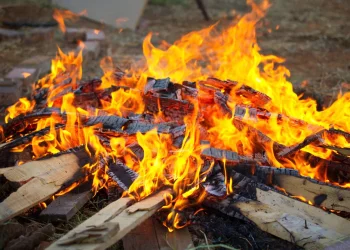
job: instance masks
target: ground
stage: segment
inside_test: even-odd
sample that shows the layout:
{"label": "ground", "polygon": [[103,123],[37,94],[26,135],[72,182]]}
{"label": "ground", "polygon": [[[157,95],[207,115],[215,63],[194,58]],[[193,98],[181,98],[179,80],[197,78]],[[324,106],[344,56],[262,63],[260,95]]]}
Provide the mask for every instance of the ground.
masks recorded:
{"label": "ground", "polygon": [[[290,80],[298,93],[304,92],[317,98],[326,106],[336,99],[339,92],[348,91],[350,79],[350,25],[348,21],[350,10],[350,0],[291,0],[287,1],[277,0],[271,0],[271,6],[263,23],[264,27],[258,34],[258,41],[263,54],[275,54],[286,59],[285,65],[291,70]],[[238,15],[250,11],[243,0],[203,0],[212,19],[210,22],[205,21],[200,11],[193,0],[184,0],[177,4],[170,4],[160,5],[148,4],[141,18],[139,27],[136,31],[124,30],[116,30],[82,19],[74,23],[69,23],[70,26],[98,28],[105,30],[110,48],[107,53],[118,64],[125,68],[131,63],[142,57],[142,40],[150,32],[156,34],[153,40],[156,45],[162,40],[172,43],[188,32],[201,29],[215,23],[220,19],[225,18],[222,25],[227,25]],[[57,50],[57,45],[65,50],[70,48],[64,42],[62,33],[57,30],[54,41],[31,44],[25,44],[18,40],[0,43],[0,79],[8,72],[19,63],[28,57],[39,54],[54,56]],[[99,61],[90,62],[84,69],[85,77],[92,77],[100,75]],[[292,245],[275,245],[271,244],[260,245],[260,249],[293,249]],[[11,2],[7,0],[0,0],[0,4]],[[212,226],[210,219],[207,223],[208,227]],[[249,243],[245,249],[251,249]],[[272,29],[271,33],[267,32],[268,28]],[[214,232],[212,238],[218,237]],[[228,238],[229,243],[233,240]],[[248,229],[243,227],[243,231]],[[42,3],[47,1],[38,1]]]}

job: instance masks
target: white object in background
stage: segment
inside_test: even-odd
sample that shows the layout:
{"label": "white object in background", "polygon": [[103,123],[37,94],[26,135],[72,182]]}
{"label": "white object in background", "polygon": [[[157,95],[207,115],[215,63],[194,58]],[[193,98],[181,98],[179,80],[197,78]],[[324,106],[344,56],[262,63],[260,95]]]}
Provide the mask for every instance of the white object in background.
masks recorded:
{"label": "white object in background", "polygon": [[128,28],[133,30],[136,28],[147,2],[147,0],[53,0],[52,2],[57,5],[61,7],[69,10],[75,13],[80,13],[84,10],[88,11],[87,12],[87,17],[94,20],[110,25],[117,28]]}

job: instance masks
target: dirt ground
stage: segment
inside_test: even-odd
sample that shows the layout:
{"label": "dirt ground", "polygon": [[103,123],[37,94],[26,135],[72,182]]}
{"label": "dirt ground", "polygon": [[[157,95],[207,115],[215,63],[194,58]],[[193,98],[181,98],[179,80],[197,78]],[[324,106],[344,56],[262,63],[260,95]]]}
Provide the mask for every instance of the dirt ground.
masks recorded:
{"label": "dirt ground", "polygon": [[[350,0],[271,0],[272,5],[264,21],[265,27],[259,32],[258,40],[264,54],[274,54],[286,58],[286,66],[291,70],[291,81],[298,92],[305,92],[323,100],[323,104],[328,105],[334,100],[339,92],[348,91],[346,83],[350,83],[350,25],[349,21],[350,5]],[[109,45],[108,55],[112,57],[116,63],[125,68],[132,63],[142,57],[142,40],[151,30],[155,35],[153,41],[156,45],[162,40],[172,43],[188,32],[206,27],[225,17],[224,25],[228,25],[235,16],[250,11],[243,0],[203,0],[212,19],[208,22],[204,20],[200,11],[193,0],[186,0],[183,4],[171,5],[148,5],[143,13],[139,27],[136,31],[125,30],[121,31],[102,26],[99,24],[82,19],[74,23],[69,23],[70,26],[98,28],[105,31]],[[62,33],[57,29],[54,41],[34,44],[25,44],[18,40],[0,43],[0,78],[2,77],[21,61],[34,55],[48,55],[54,57],[59,46],[66,51],[70,48],[64,41]],[[219,220],[236,225],[237,229],[232,231],[241,233],[234,237],[227,231],[225,236],[221,231],[211,232],[215,236],[210,236],[211,239],[217,239],[222,236],[226,242],[234,246],[235,240],[240,239],[245,235],[252,235],[253,248],[250,243],[242,249],[294,249],[293,245],[266,237],[259,242],[254,242],[254,238],[261,233],[239,223],[235,220],[226,218],[221,215],[212,214],[213,220],[198,218],[199,221],[204,220],[201,230],[205,231],[205,227],[213,227]],[[86,77],[98,76],[102,73],[99,67],[99,61],[90,62],[83,70]],[[237,247],[245,245],[236,241]],[[272,29],[271,33],[267,32],[268,27]],[[275,30],[278,24],[280,29]],[[68,229],[75,226],[71,225]]]}

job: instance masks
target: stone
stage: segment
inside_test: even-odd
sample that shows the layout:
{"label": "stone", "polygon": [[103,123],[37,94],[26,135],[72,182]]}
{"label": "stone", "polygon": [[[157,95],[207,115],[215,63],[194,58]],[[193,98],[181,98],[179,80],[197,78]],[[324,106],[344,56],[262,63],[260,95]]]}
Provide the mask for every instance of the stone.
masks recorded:
{"label": "stone", "polygon": [[51,62],[52,58],[48,56],[41,55],[37,55],[35,56],[34,56],[21,62],[19,66],[21,67],[36,68],[39,76],[43,76],[51,72]]}
{"label": "stone", "polygon": [[35,28],[30,30],[26,32],[24,32],[24,40],[27,42],[33,43],[45,41],[49,41],[53,40],[55,30],[52,28],[45,28],[41,27],[39,28]]}
{"label": "stone", "polygon": [[97,60],[100,54],[100,43],[97,41],[87,41],[82,43],[77,47],[76,52],[78,53],[82,48],[83,52],[83,58],[84,62],[86,62],[90,60]]}
{"label": "stone", "polygon": [[8,81],[4,80],[0,80],[0,105],[3,106],[8,106],[13,104],[18,101],[18,100],[22,95],[23,92],[21,83]]}
{"label": "stone", "polygon": [[33,68],[25,67],[14,67],[5,77],[5,82],[12,82],[17,84],[21,86],[22,90],[22,95],[25,96],[29,96],[31,93],[32,88],[32,84],[38,79],[38,73],[37,69]]}
{"label": "stone", "polygon": [[104,41],[105,39],[105,33],[101,30],[96,30],[90,29],[86,31],[86,41]]}
{"label": "stone", "polygon": [[24,33],[22,32],[10,29],[0,28],[0,41],[5,41],[11,39],[15,39],[22,38],[24,37]]}
{"label": "stone", "polygon": [[64,37],[67,42],[72,43],[77,43],[79,41],[85,41],[86,39],[86,29],[82,28],[66,28],[66,31]]}

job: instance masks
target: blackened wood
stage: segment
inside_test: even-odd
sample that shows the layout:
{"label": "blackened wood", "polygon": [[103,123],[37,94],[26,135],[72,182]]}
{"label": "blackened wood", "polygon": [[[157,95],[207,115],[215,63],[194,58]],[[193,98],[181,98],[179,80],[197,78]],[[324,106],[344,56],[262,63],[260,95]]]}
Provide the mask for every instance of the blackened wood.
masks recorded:
{"label": "blackened wood", "polygon": [[139,175],[124,164],[124,163],[117,159],[114,163],[109,164],[108,167],[107,174],[124,190],[128,190],[131,185],[133,182],[138,176]]}
{"label": "blackened wood", "polygon": [[332,209],[350,212],[350,190],[348,189],[333,185],[330,183],[319,181],[309,177],[305,177],[300,175],[297,170],[284,168],[277,168],[265,166],[254,166],[254,169],[250,169],[246,166],[237,165],[232,169],[256,181],[273,187],[282,188],[283,192],[286,192],[291,195],[297,196],[301,196],[310,201],[317,206],[322,206],[328,209]]}
{"label": "blackened wood", "polygon": [[239,195],[231,195],[227,197],[224,198],[226,199],[217,200],[217,198],[213,199],[212,197],[207,198],[203,203],[204,206],[215,209],[227,215],[244,221],[255,226],[251,221],[241,214],[239,209],[237,209],[233,206],[231,205],[237,202],[247,202],[251,200],[249,199]]}
{"label": "blackened wood", "polygon": [[60,110],[61,109],[55,108],[43,108],[45,109],[37,110],[29,114],[23,115],[18,116],[13,119],[3,126],[4,135],[5,139],[11,135],[16,134],[25,130],[27,126],[32,125],[32,123],[36,120],[49,117],[53,115],[54,114],[61,115]]}
{"label": "blackened wood", "polygon": [[157,128],[158,133],[169,133],[171,127],[166,124],[152,124],[143,122],[133,121],[132,121],[128,123],[123,130],[126,134],[130,135],[135,134],[138,132],[143,133],[145,133],[155,128]]}
{"label": "blackened wood", "polygon": [[214,97],[214,101],[220,108],[223,113],[227,115],[232,116],[232,110],[228,107],[227,102],[229,98],[228,95],[223,93],[219,91],[216,91]]}
{"label": "blackened wood", "polygon": [[[2,151],[10,149],[16,147],[20,145],[24,145],[30,143],[34,137],[39,136],[43,136],[49,133],[51,129],[50,127],[46,127],[46,128],[36,131],[32,132],[21,137],[16,138],[13,140],[6,143],[0,145],[0,151]],[[65,126],[62,124],[56,124],[55,127],[55,129],[63,128]]]}
{"label": "blackened wood", "polygon": [[226,94],[235,95],[237,100],[244,98],[250,101],[252,106],[257,107],[261,107],[270,102],[271,98],[265,94],[261,92],[257,91],[250,87],[246,85],[241,85],[236,82],[228,80],[229,81],[224,81],[214,78],[209,78],[205,81],[200,81],[199,84],[200,88],[209,93],[211,93],[213,96],[215,92],[220,91],[218,92],[224,91]]}
{"label": "blackened wood", "polygon": [[321,130],[323,131],[318,132],[315,134],[309,136],[304,139],[303,142],[300,143],[296,145],[282,149],[276,156],[278,157],[276,158],[282,158],[287,157],[292,155],[301,149],[310,144],[316,142],[320,142],[320,141],[325,130]]}
{"label": "blackened wood", "polygon": [[147,94],[149,95],[144,95],[143,99],[144,101],[145,107],[148,112],[155,113],[161,112],[167,117],[175,121],[177,121],[182,122],[184,117],[194,112],[194,108],[193,104],[186,100],[179,100],[172,98],[158,97],[153,95]]}
{"label": "blackened wood", "polygon": [[135,142],[131,144],[126,147],[131,150],[135,156],[138,161],[141,161],[143,159],[144,155],[144,151],[142,147],[136,142]]}
{"label": "blackened wood", "polygon": [[152,79],[148,79],[148,81],[145,87],[144,92],[145,94],[150,93],[154,94],[155,93],[159,92],[168,91],[169,86],[170,82],[170,78],[161,79],[157,79],[157,80],[150,78]]}
{"label": "blackened wood", "polygon": [[238,155],[238,154],[232,151],[219,149],[218,149],[210,147],[209,148],[205,148],[201,153],[201,155],[204,159],[221,161],[222,162],[226,162],[226,164],[231,165],[235,165],[239,163],[249,163],[256,164],[256,162],[248,157]]}
{"label": "blackened wood", "polygon": [[86,126],[90,126],[98,124],[102,124],[103,128],[108,129],[112,129],[118,131],[122,131],[122,128],[129,120],[125,118],[117,116],[95,116],[90,118],[83,124]]}
{"label": "blackened wood", "polygon": [[40,215],[40,218],[45,221],[69,221],[83,206],[92,196],[93,194],[91,190],[92,188],[92,182],[88,181],[75,188],[71,191],[61,196],[56,197],[56,199],[49,204],[46,209],[43,210]]}

